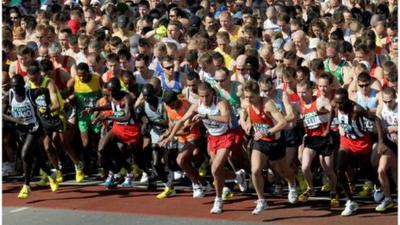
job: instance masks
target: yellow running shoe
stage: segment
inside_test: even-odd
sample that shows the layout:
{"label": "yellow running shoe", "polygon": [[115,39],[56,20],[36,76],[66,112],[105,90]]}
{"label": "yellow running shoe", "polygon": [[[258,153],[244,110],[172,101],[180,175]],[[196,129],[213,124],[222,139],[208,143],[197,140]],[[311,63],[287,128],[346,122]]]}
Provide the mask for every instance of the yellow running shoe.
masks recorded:
{"label": "yellow running shoe", "polygon": [[199,170],[199,174],[201,177],[205,177],[207,174],[207,169],[209,166],[208,160],[204,161],[206,162],[203,162],[201,166],[200,165],[198,172]]}
{"label": "yellow running shoe", "polygon": [[134,179],[135,177],[135,179],[140,177],[141,175],[141,171],[137,164],[133,164],[132,167],[132,172],[131,172]]}
{"label": "yellow running shoe", "polygon": [[307,202],[309,198],[312,194],[312,190],[310,189],[307,190],[301,194],[298,198],[298,201],[301,202]]}
{"label": "yellow running shoe", "polygon": [[47,186],[48,180],[48,175],[44,172],[42,172],[44,173],[40,172],[41,178],[36,184],[38,186]]}
{"label": "yellow running shoe", "polygon": [[84,179],[84,175],[85,176],[82,168],[80,168],[76,167],[75,172],[76,170],[76,181],[77,183],[81,183]]}
{"label": "yellow running shoe", "polygon": [[18,198],[21,199],[26,199],[31,195],[31,191],[30,186],[26,185],[23,185],[22,189],[21,190],[18,195]]}
{"label": "yellow running shoe", "polygon": [[59,184],[57,181],[56,175],[53,175],[48,177],[50,186],[52,192],[56,192],[58,190]]}
{"label": "yellow running shoe", "polygon": [[119,172],[121,176],[121,177],[125,177],[127,174],[127,170],[125,168],[121,168]]}
{"label": "yellow running shoe", "polygon": [[60,183],[64,182],[63,181],[63,179],[62,172],[60,170],[56,170],[55,173],[57,182]]}
{"label": "yellow running shoe", "polygon": [[326,192],[330,191],[330,186],[329,182],[326,182],[326,184],[325,182],[321,188],[321,191]]}
{"label": "yellow running shoe", "polygon": [[175,195],[176,195],[176,191],[172,188],[166,186],[163,192],[162,192],[156,196],[159,199],[165,199],[169,197],[171,197]]}
{"label": "yellow running shoe", "polygon": [[330,203],[330,207],[333,208],[331,207],[335,208],[340,206],[340,202],[338,198],[331,198]]}
{"label": "yellow running shoe", "polygon": [[359,191],[359,196],[364,197],[370,196],[373,190],[373,184],[371,183],[367,183],[363,185],[363,189],[360,193]]}
{"label": "yellow running shoe", "polygon": [[230,199],[234,196],[234,193],[227,187],[223,187],[222,200],[225,201],[229,200]]}

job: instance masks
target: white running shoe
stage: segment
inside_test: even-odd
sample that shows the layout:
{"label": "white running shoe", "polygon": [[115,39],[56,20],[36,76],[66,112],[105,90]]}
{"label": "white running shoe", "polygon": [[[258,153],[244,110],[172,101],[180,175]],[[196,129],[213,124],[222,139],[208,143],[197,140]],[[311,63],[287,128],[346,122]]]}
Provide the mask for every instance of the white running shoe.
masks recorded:
{"label": "white running shoe", "polygon": [[247,184],[245,175],[246,175],[245,171],[242,169],[241,169],[236,172],[237,178],[235,182],[237,183],[241,192],[245,192],[247,190],[248,186]]}
{"label": "white running shoe", "polygon": [[296,190],[295,189],[293,190],[289,190],[288,197],[288,199],[289,203],[293,204],[297,203],[297,201],[298,195]]}
{"label": "white running shoe", "polygon": [[222,213],[223,209],[223,200],[221,199],[216,199],[215,198],[213,207],[210,211],[210,213],[214,214],[218,214]]}
{"label": "white running shoe", "polygon": [[181,171],[175,171],[174,174],[174,180],[181,180],[179,179],[183,178],[183,172]]}
{"label": "white running shoe", "polygon": [[147,173],[146,172],[142,172],[142,176],[140,180],[140,183],[147,183],[149,178]]}
{"label": "white running shoe", "polygon": [[193,182],[193,198],[203,198],[205,195],[203,186],[200,184],[194,184]]}
{"label": "white running shoe", "polygon": [[346,203],[345,209],[342,211],[341,215],[344,216],[348,216],[352,215],[357,211],[359,207],[357,203],[354,201],[348,200]]}
{"label": "white running shoe", "polygon": [[384,200],[374,209],[379,212],[383,212],[394,207],[394,203],[390,200]]}
{"label": "white running shoe", "polygon": [[374,200],[376,203],[380,203],[384,198],[384,194],[382,189],[379,186],[378,189],[375,185],[374,190],[374,192],[373,197],[374,195]]}
{"label": "white running shoe", "polygon": [[257,215],[259,214],[266,209],[267,209],[267,205],[268,207],[266,200],[264,199],[260,199],[256,201],[256,207],[252,212],[253,215]]}

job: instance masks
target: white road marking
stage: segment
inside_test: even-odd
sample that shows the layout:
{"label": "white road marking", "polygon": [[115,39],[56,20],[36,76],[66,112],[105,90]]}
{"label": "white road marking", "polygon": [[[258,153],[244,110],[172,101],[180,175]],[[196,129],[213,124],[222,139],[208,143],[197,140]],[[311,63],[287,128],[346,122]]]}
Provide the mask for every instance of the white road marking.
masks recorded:
{"label": "white road marking", "polygon": [[20,207],[22,208],[18,208],[10,211],[11,213],[15,213],[23,211],[27,209],[29,209],[29,207]]}

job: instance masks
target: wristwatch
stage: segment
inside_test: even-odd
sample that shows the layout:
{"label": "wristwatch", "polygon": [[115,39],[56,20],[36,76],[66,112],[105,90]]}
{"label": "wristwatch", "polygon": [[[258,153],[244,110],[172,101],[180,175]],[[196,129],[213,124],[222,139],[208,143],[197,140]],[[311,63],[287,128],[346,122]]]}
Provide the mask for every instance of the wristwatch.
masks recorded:
{"label": "wristwatch", "polygon": [[268,130],[266,134],[268,136],[272,136],[272,132]]}

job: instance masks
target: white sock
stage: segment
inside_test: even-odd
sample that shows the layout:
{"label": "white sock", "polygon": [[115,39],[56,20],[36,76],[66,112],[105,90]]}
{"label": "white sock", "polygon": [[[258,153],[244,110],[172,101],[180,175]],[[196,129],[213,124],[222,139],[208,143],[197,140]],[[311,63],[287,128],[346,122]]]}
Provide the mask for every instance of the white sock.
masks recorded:
{"label": "white sock", "polygon": [[215,197],[215,201],[222,201],[222,198],[220,197]]}

